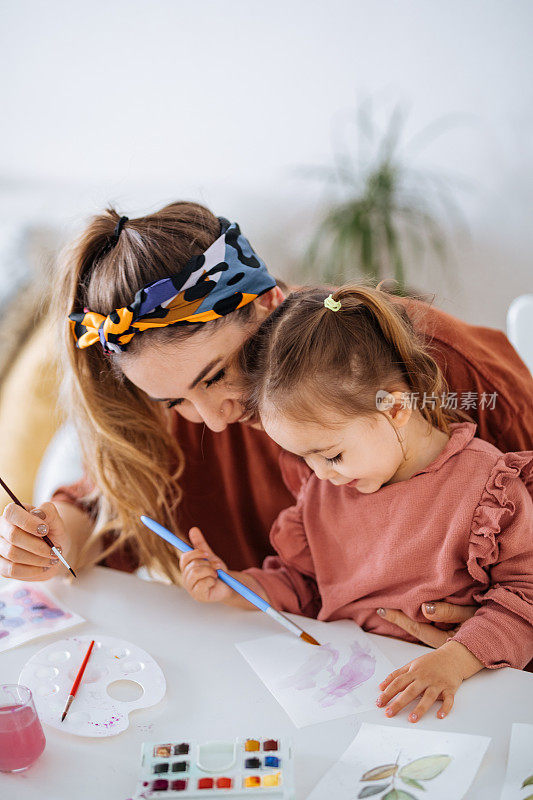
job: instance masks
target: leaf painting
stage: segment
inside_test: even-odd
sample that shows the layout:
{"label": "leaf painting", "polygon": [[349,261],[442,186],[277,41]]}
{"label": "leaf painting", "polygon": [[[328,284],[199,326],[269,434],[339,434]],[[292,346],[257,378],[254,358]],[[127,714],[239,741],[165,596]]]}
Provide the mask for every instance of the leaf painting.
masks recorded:
{"label": "leaf painting", "polygon": [[385,779],[391,776],[396,772],[398,768],[398,764],[388,764],[383,766],[377,767],[368,771],[364,773],[360,780],[363,781],[372,781],[376,780]]}
{"label": "leaf painting", "polygon": [[406,784],[415,788],[420,789],[426,791],[425,787],[416,780],[412,778],[407,777],[403,776],[405,777],[402,777],[402,781]]}
{"label": "leaf painting", "polygon": [[[364,787],[356,797],[363,798],[373,796],[378,800],[377,795],[382,793],[380,800],[418,800],[418,796],[396,787],[395,783],[398,778],[406,785],[418,790],[426,791],[426,787],[421,782],[432,780],[442,773],[452,761],[451,756],[444,754],[435,754],[416,759],[399,768],[399,763],[400,754],[395,764],[387,764],[375,767],[365,772],[360,779],[361,782],[372,782],[392,778],[392,783]],[[526,780],[533,784],[533,776]]]}
{"label": "leaf painting", "polygon": [[416,800],[415,796],[411,794],[400,789],[393,789],[384,796],[382,800]]}
{"label": "leaf painting", "polygon": [[405,777],[416,780],[431,780],[441,773],[449,764],[451,760],[450,756],[446,755],[434,755],[417,759],[404,767],[400,770],[399,774],[401,778]]}
{"label": "leaf painting", "polygon": [[[523,782],[521,786],[521,790],[522,789],[528,786],[532,786],[533,784],[533,775],[528,776]],[[529,794],[527,797],[523,798],[523,800],[533,800],[533,794]]]}

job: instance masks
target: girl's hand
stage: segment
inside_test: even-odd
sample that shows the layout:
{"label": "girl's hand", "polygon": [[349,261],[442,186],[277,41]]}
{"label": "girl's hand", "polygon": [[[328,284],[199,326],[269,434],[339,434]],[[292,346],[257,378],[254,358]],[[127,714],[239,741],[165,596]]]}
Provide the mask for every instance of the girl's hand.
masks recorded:
{"label": "girl's hand", "polygon": [[[384,619],[386,619],[403,630],[409,633],[424,644],[436,648],[442,645],[459,630],[461,624],[472,617],[480,606],[462,606],[444,602],[429,602],[421,604],[421,610],[428,621],[428,623],[421,623],[411,619],[401,611],[394,609],[379,609],[377,613]],[[429,622],[448,623],[452,624],[457,623],[454,629],[444,631],[436,628]]]}
{"label": "girl's hand", "polygon": [[23,508],[14,503],[7,504],[0,519],[0,576],[31,581],[42,581],[47,580],[65,572],[65,568],[42,538],[47,535],[68,561],[68,537],[62,520],[54,504],[46,501],[39,509],[28,505]]}
{"label": "girl's hand", "polygon": [[222,569],[227,571],[226,565],[216,556],[207,543],[201,532],[198,528],[192,528],[189,533],[190,542],[195,549],[181,555],[179,560],[184,586],[190,595],[200,602],[220,602],[227,601],[234,593],[230,587],[218,579],[216,569]]}
{"label": "girl's hand", "polygon": [[[391,718],[420,695],[421,699],[407,719],[411,722],[417,722],[437,700],[443,701],[436,716],[443,719],[453,707],[455,693],[463,681],[483,668],[483,664],[463,645],[458,642],[450,641],[435,651],[415,659],[404,666],[392,672],[378,687],[383,691],[376,701],[379,707],[386,705],[385,714]],[[394,702],[390,702],[395,697]]]}

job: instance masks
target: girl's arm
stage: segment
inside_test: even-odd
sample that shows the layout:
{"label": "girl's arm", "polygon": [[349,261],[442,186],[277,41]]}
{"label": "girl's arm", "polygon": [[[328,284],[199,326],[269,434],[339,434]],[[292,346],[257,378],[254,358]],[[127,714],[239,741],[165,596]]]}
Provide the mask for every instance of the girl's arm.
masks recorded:
{"label": "girl's arm", "polygon": [[181,554],[180,559],[180,568],[182,573],[183,585],[190,595],[200,602],[223,602],[224,604],[248,610],[256,610],[256,607],[228,586],[218,578],[217,569],[222,569],[243,583],[268,602],[269,598],[258,582],[244,572],[228,570],[227,566],[213,551],[198,528],[192,528],[189,533],[189,537],[194,550]]}
{"label": "girl's arm", "polygon": [[239,572],[230,571],[211,549],[198,528],[192,528],[188,535],[195,549],[180,556],[180,563],[184,587],[193,597],[201,602],[221,602],[242,608],[253,609],[252,605],[219,580],[216,569],[224,569],[269,602],[276,610],[316,617],[322,604],[315,579],[312,561],[302,524],[300,508],[298,504],[282,511],[273,525],[270,538],[280,555],[267,557],[262,568],[252,568]]}

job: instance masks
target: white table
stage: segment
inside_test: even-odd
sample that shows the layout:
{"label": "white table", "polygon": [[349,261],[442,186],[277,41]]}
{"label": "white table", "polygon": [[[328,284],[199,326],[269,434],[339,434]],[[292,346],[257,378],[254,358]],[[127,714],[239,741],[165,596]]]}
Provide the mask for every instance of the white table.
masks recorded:
{"label": "white table", "polygon": [[[125,800],[134,793],[139,769],[141,743],[146,740],[176,740],[195,737],[207,739],[250,735],[289,736],[294,742],[297,800],[305,799],[313,786],[351,742],[362,721],[407,727],[406,712],[389,721],[380,709],[298,730],[235,648],[233,643],[279,632],[279,627],[264,614],[196,603],[180,588],[145,581],[133,576],[97,566],[72,583],[58,578],[48,584],[58,599],[87,619],[86,623],[63,634],[113,635],[132,641],[147,650],[161,666],[167,679],[167,694],[159,705],[136,712],[130,718],[130,726],[123,734],[103,739],[73,737],[45,725],[47,745],[42,756],[30,769],[17,775],[0,775],[0,799],[5,800],[68,800]],[[483,672],[468,680],[460,689],[451,715],[445,720],[436,719],[436,707],[416,725],[421,728],[479,734],[493,737],[484,762],[467,796],[468,800],[499,800],[512,721],[533,723],[533,674],[507,669]],[[26,660],[53,639],[49,636],[0,654],[0,683],[15,683]],[[376,635],[376,643],[397,667],[424,652],[426,648]],[[153,732],[146,733],[146,724],[153,723]]]}

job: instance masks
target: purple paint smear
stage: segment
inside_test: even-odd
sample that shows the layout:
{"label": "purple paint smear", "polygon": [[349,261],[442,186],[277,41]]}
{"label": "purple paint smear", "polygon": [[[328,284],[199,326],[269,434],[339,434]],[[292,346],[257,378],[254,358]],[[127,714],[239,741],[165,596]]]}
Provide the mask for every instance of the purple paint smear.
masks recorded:
{"label": "purple paint smear", "polygon": [[[334,705],[338,700],[349,694],[357,687],[372,677],[375,671],[375,658],[363,649],[359,642],[353,642],[350,646],[350,652],[345,663],[340,666],[340,652],[329,643],[323,645],[302,664],[295,673],[289,676],[281,682],[280,688],[294,688],[299,691],[310,689],[318,689],[314,696],[321,707],[328,707]],[[324,673],[327,677],[327,683],[323,685]]]}
{"label": "purple paint smear", "polygon": [[99,728],[103,727],[108,728],[113,727],[120,719],[120,717],[113,715],[109,720],[102,722],[91,722],[92,725]]}

